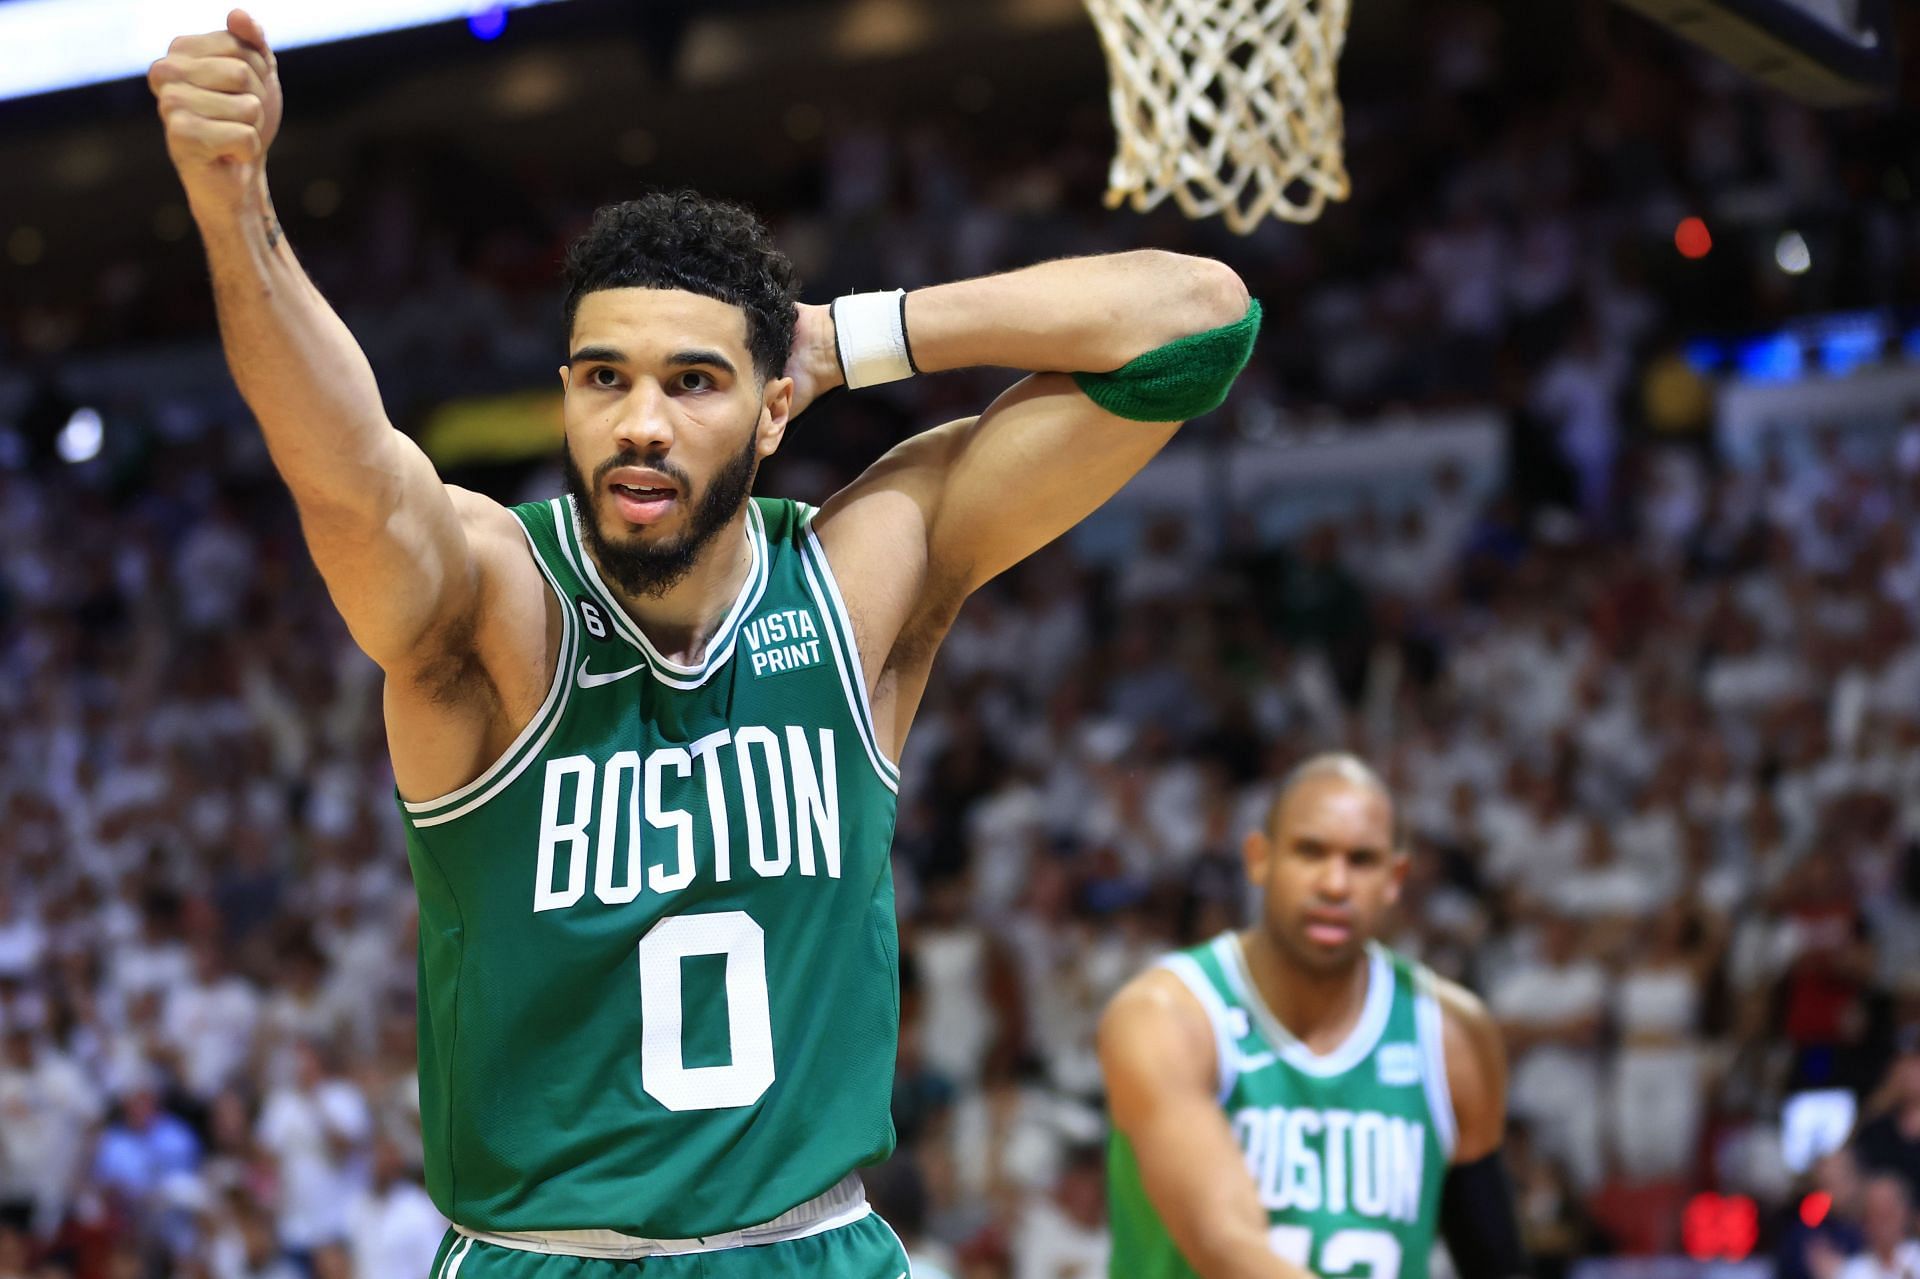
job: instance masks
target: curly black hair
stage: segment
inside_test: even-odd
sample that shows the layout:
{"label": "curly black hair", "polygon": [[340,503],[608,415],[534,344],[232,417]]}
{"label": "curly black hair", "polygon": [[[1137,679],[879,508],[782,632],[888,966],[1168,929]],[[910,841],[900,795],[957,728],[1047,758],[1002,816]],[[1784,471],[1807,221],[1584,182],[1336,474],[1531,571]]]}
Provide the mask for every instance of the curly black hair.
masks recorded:
{"label": "curly black hair", "polygon": [[747,208],[686,190],[654,193],[597,209],[588,229],[569,245],[564,259],[566,332],[571,335],[581,298],[593,290],[624,287],[673,288],[711,297],[746,311],[747,344],[760,379],[777,376],[784,367],[793,339],[797,285],[791,263],[773,244],[766,226]]}

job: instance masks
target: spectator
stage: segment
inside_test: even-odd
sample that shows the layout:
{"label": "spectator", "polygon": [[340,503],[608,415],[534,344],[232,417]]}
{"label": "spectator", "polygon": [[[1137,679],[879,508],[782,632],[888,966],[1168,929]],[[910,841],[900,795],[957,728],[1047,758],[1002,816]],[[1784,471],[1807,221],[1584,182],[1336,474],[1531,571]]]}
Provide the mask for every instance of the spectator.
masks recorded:
{"label": "spectator", "polygon": [[1504,1150],[1513,1184],[1523,1243],[1540,1279],[1563,1279],[1576,1260],[1591,1249],[1593,1232],[1582,1205],[1582,1198],[1557,1162],[1540,1156],[1525,1121],[1510,1121]]}
{"label": "spectator", "polygon": [[1577,927],[1565,917],[1549,916],[1540,930],[1537,954],[1516,964],[1513,970],[1489,992],[1488,1003],[1507,1040],[1512,1061],[1509,1101],[1510,1112],[1528,1123],[1540,1152],[1563,1162],[1582,1191],[1597,1187],[1602,1177],[1599,1035],[1611,985],[1602,966],[1581,950]]}
{"label": "spectator", "polygon": [[373,1144],[370,1180],[356,1195],[348,1210],[348,1229],[351,1246],[352,1275],[357,1279],[416,1279],[429,1273],[448,1224],[432,1203],[426,1191],[410,1173],[397,1146],[383,1138]]}
{"label": "spectator", "polygon": [[207,1248],[212,1279],[307,1279],[300,1268],[283,1253],[275,1233],[272,1215],[237,1196]]}
{"label": "spectator", "polygon": [[1905,1182],[1897,1176],[1870,1177],[1863,1188],[1863,1228],[1865,1248],[1845,1260],[1829,1246],[1819,1243],[1813,1245],[1815,1259],[1812,1264],[1816,1279],[1909,1279],[1920,1274],[1920,1239],[1914,1238],[1912,1202]]}
{"label": "spectator", "polygon": [[54,1234],[86,1165],[87,1139],[102,1110],[101,1099],[79,1066],[27,1025],[18,1024],[0,1031],[0,1221],[27,1228],[44,1238]]}
{"label": "spectator", "polygon": [[1705,1111],[1706,1062],[1698,1026],[1707,980],[1718,959],[1718,949],[1686,906],[1674,906],[1661,913],[1642,930],[1632,958],[1615,986],[1613,1010],[1622,1045],[1613,1065],[1609,1130],[1619,1173],[1631,1183],[1676,1178],[1690,1170]]}
{"label": "spectator", "polygon": [[162,1197],[174,1176],[197,1172],[201,1159],[201,1144],[181,1118],[161,1107],[158,1080],[151,1068],[134,1067],[121,1082],[116,1115],[102,1135],[93,1161],[92,1179],[101,1189],[116,1197],[137,1220],[155,1222],[165,1205]]}
{"label": "spectator", "polygon": [[372,1136],[372,1115],[358,1087],[338,1073],[334,1047],[301,1040],[293,1046],[293,1075],[287,1084],[268,1093],[257,1124],[256,1137],[261,1148],[277,1160],[279,1175],[277,1226],[279,1243],[297,1263],[306,1263],[315,1249],[347,1237],[349,1206],[366,1181],[363,1153]]}
{"label": "spectator", "polygon": [[261,1001],[250,982],[229,970],[224,949],[216,937],[202,936],[191,945],[193,979],[174,986],[166,994],[162,1024],[164,1038],[180,1063],[182,1087],[202,1106],[238,1080],[240,1072],[252,1054]]}
{"label": "spectator", "polygon": [[[1170,944],[1239,924],[1247,905],[1235,847],[1273,776],[1310,746],[1344,744],[1389,758],[1421,835],[1399,937],[1488,995],[1512,1036],[1514,1109],[1539,1125],[1513,1141],[1523,1216],[1537,1255],[1562,1268],[1595,1245],[1585,1193],[1606,1180],[1751,1190],[1783,1219],[1782,1274],[1803,1274],[1806,1228],[1776,1149],[1781,1096],[1802,1082],[1875,1083],[1920,949],[1920,409],[1855,380],[1844,412],[1806,420],[1785,396],[1767,404],[1751,458],[1717,435],[1645,445],[1620,391],[1676,419],[1703,411],[1695,337],[1818,304],[1867,309],[1913,291],[1920,236],[1895,182],[1908,164],[1900,129],[1785,111],[1671,53],[1663,35],[1583,6],[1462,4],[1440,19],[1442,56],[1422,62],[1393,23],[1355,34],[1357,66],[1383,51],[1425,75],[1351,77],[1353,198],[1313,231],[1266,228],[1243,249],[1171,214],[1108,216],[1081,195],[1103,167],[1067,113],[1040,113],[1010,156],[962,112],[902,131],[834,126],[754,184],[817,296],[1131,243],[1181,244],[1229,255],[1269,307],[1268,332],[1232,404],[1189,428],[1115,512],[976,596],[956,621],[906,752],[897,844],[903,1008],[895,1124],[928,1200],[915,1252],[977,1279],[1096,1264],[1078,1147],[1098,1133],[1089,1028],[1106,990]],[[273,1277],[325,1279],[369,1253],[369,1220],[428,1235],[416,1188],[389,1174],[419,1161],[412,920],[373,669],[352,652],[217,361],[199,257],[145,248],[141,270],[57,254],[7,277],[21,304],[0,308],[0,1198],[85,1279]],[[372,149],[365,195],[295,229],[302,257],[369,347],[396,422],[414,423],[448,394],[551,379],[554,244],[626,175],[550,157],[514,172],[525,228],[467,225],[500,191],[458,161],[425,165],[389,138]],[[910,428],[969,411],[993,376],[958,373],[822,403],[820,422],[769,464],[763,488],[819,500]],[[1799,281],[1725,246],[1686,272],[1663,267],[1676,192],[1809,225],[1820,268]],[[1854,1150],[1875,1168],[1912,1170],[1920,1117],[1909,1050],[1868,1104]],[[52,447],[82,384],[109,426],[98,462],[68,466]],[[512,496],[553,491],[539,463],[448,477]],[[1820,1230],[1846,1251],[1859,1209],[1835,1164],[1819,1174],[1835,1205]],[[1463,421],[1514,423],[1500,458],[1457,444]],[[811,154],[832,156],[831,200],[807,189]],[[108,1093],[122,1104],[90,1159],[87,1141]]]}
{"label": "spectator", "polygon": [[1868,1101],[1865,1120],[1851,1142],[1862,1166],[1869,1171],[1900,1177],[1907,1187],[1909,1200],[1920,1199],[1920,1031],[1909,1026],[1883,1084]]}
{"label": "spectator", "polygon": [[909,1272],[913,1279],[954,1279],[957,1263],[951,1249],[929,1236],[927,1231],[928,1197],[925,1181],[910,1157],[900,1157],[862,1171],[870,1203],[899,1236],[909,1261]]}
{"label": "spectator", "polygon": [[1783,886],[1793,959],[1785,975],[1784,1032],[1797,1051],[1795,1075],[1800,1087],[1827,1086],[1839,1080],[1839,1052],[1865,1032],[1862,1002],[1873,967],[1871,945],[1839,852],[1830,846],[1814,850]]}
{"label": "spectator", "polygon": [[1850,1151],[1842,1149],[1821,1157],[1814,1165],[1807,1189],[1808,1195],[1783,1210],[1784,1228],[1778,1231],[1775,1252],[1776,1279],[1823,1279],[1818,1269],[1860,1252],[1866,1244],[1861,1224],[1863,1187],[1859,1168]]}
{"label": "spectator", "polygon": [[1104,1153],[1099,1146],[1084,1146],[1069,1154],[1050,1195],[1026,1198],[1014,1230],[1015,1264],[1012,1279],[1099,1279],[1108,1271],[1109,1243],[1105,1225]]}

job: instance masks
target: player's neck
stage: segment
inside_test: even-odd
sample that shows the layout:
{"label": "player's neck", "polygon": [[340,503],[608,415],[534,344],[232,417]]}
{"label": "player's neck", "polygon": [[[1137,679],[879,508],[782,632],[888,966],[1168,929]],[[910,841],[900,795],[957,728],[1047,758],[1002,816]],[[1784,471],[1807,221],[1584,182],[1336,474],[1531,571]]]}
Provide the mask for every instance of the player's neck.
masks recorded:
{"label": "player's neck", "polygon": [[752,569],[752,550],[746,532],[747,508],[745,502],[732,521],[713,536],[685,578],[659,596],[636,595],[623,590],[603,572],[608,590],[663,657],[682,665],[697,664],[705,658],[707,645],[724,621]]}
{"label": "player's neck", "polygon": [[1256,990],[1277,1021],[1314,1053],[1325,1054],[1342,1044],[1358,1022],[1367,998],[1371,965],[1364,951],[1347,969],[1327,972],[1307,968],[1291,959],[1281,947],[1273,945],[1257,926],[1241,933],[1242,946]]}

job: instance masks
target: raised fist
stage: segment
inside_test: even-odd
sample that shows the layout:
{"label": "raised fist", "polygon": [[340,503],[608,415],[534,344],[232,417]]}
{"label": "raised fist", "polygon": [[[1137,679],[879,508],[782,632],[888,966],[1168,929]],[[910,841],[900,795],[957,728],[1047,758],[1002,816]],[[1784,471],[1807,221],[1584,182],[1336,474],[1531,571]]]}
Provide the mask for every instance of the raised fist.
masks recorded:
{"label": "raised fist", "polygon": [[242,9],[229,12],[226,31],[175,37],[165,57],[151,64],[148,77],[164,127],[169,154],[197,216],[240,209],[254,192],[282,115],[282,96],[275,59],[258,22]]}

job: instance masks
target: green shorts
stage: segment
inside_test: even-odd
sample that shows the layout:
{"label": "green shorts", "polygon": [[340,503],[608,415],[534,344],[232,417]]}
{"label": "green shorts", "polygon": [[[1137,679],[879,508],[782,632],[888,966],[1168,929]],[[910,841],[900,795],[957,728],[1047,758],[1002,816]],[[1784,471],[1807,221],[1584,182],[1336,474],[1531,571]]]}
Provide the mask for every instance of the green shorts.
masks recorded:
{"label": "green shorts", "polygon": [[620,1259],[537,1252],[471,1239],[450,1228],[441,1243],[428,1279],[789,1279],[906,1279],[909,1261],[898,1237],[876,1212],[854,1221],[813,1235],[771,1243],[673,1255]]}

